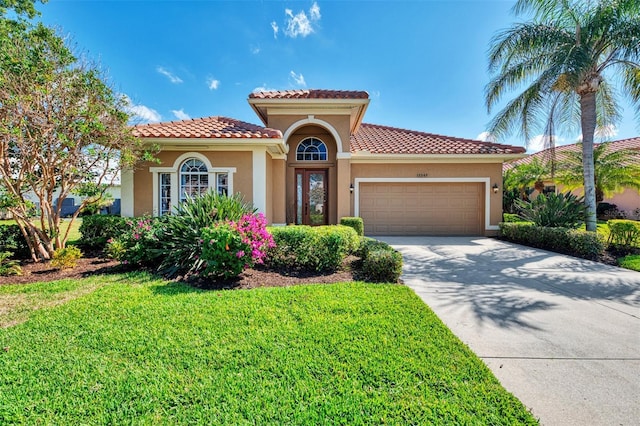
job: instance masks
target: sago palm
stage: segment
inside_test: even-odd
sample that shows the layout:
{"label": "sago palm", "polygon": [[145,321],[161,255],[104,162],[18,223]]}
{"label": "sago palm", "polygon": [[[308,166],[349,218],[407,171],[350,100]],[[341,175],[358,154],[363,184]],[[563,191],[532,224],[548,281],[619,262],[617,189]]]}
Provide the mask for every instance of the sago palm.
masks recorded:
{"label": "sago palm", "polygon": [[[612,150],[609,143],[601,143],[593,149],[596,202],[601,202],[605,197],[610,197],[615,194],[623,192],[627,188],[640,190],[640,151],[630,149]],[[564,158],[559,163],[560,172],[557,176],[557,181],[570,189],[575,189],[582,186],[583,167],[581,153],[577,151],[567,151]]]}
{"label": "sago palm", "polygon": [[486,101],[489,111],[498,104],[507,91],[522,91],[503,108],[491,121],[489,131],[503,137],[517,129],[527,140],[536,132],[555,133],[555,126],[575,129],[579,122],[582,133],[583,147],[582,156],[587,230],[596,231],[596,198],[594,180],[593,144],[596,126],[612,125],[621,117],[614,85],[618,82],[623,93],[627,95],[640,118],[640,0],[518,0],[514,8],[515,15],[531,12],[533,16],[529,22],[519,23],[495,36],[489,54],[489,70],[495,75],[486,88]]}

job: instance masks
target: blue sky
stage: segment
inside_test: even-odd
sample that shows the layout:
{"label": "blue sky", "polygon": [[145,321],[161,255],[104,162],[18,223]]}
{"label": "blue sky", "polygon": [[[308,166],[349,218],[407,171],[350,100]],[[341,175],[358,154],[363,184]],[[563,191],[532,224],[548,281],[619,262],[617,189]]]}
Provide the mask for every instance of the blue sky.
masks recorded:
{"label": "blue sky", "polygon": [[[39,6],[42,21],[58,28],[61,34],[69,36],[78,49],[101,65],[115,89],[129,97],[142,122],[163,121],[221,115],[262,125],[247,102],[248,94],[257,89],[282,90],[303,88],[318,89],[367,90],[371,100],[365,122],[467,138],[478,138],[491,118],[484,105],[484,88],[490,78],[487,69],[487,52],[491,37],[517,20],[510,11],[514,1],[457,0],[443,1],[347,1],[330,0],[302,1],[202,1],[118,0],[104,1],[51,0]],[[640,135],[632,108],[626,107],[622,121],[615,130],[613,140]],[[524,146],[526,141],[515,134],[500,142]],[[560,143],[573,143],[577,135],[567,135]]]}

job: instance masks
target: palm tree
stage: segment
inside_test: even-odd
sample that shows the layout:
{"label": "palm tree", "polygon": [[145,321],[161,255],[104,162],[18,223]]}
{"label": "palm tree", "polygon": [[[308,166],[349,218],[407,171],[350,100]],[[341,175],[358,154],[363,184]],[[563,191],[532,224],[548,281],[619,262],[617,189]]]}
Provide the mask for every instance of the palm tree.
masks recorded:
{"label": "palm tree", "polygon": [[594,179],[593,145],[596,126],[612,125],[621,117],[614,89],[617,82],[628,96],[640,119],[640,0],[518,0],[513,8],[516,15],[531,12],[533,16],[531,22],[519,23],[494,36],[489,54],[489,70],[496,74],[486,87],[486,102],[489,112],[499,102],[506,91],[525,89],[509,103],[490,121],[489,131],[501,137],[517,129],[527,140],[540,128],[550,135],[555,133],[554,126],[559,125],[567,129],[580,123],[583,145],[582,155],[585,202],[587,210],[586,230],[596,231],[596,199]]}
{"label": "palm tree", "polygon": [[[623,192],[625,188],[632,188],[640,191],[640,151],[632,149],[626,149],[616,150],[610,149],[610,143],[603,143],[596,146],[593,151],[595,169],[594,173],[596,202],[602,202],[605,196],[609,197],[617,193]],[[580,151],[566,151],[563,159],[559,161],[560,171],[557,177],[557,181],[572,190],[581,187],[583,183],[583,165]]]}
{"label": "palm tree", "polygon": [[520,198],[527,200],[529,195],[534,189],[541,193],[544,191],[544,181],[550,177],[550,168],[548,163],[542,161],[535,157],[532,157],[530,162],[517,165],[505,172],[503,179],[503,185],[504,189],[509,191],[516,190],[520,191]]}

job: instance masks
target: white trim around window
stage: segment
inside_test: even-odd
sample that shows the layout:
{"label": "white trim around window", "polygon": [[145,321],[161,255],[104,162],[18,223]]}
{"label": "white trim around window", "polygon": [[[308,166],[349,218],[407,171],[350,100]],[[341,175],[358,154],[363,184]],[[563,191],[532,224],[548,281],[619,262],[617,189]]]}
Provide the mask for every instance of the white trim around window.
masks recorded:
{"label": "white trim around window", "polygon": [[360,204],[360,183],[485,183],[485,230],[498,230],[499,226],[490,224],[491,198],[492,191],[489,177],[469,177],[465,178],[354,178],[354,215],[359,217]]}
{"label": "white trim around window", "polygon": [[228,194],[233,194],[233,176],[237,169],[234,167],[213,167],[207,157],[197,152],[191,152],[180,155],[175,161],[173,166],[165,167],[150,167],[149,170],[152,174],[153,208],[153,216],[160,216],[160,174],[169,174],[170,182],[171,206],[176,206],[179,202],[180,178],[179,180],[180,168],[185,161],[192,158],[198,159],[204,163],[207,168],[209,188],[217,188],[218,184],[218,175],[223,174],[227,174],[227,188]]}

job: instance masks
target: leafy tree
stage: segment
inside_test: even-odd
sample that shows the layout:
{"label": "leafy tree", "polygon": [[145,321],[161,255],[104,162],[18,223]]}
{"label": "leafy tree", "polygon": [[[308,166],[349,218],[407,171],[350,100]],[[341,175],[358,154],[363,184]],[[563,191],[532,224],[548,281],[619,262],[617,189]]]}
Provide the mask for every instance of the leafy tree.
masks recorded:
{"label": "leafy tree", "polygon": [[[0,207],[12,213],[27,240],[34,260],[51,259],[56,249],[64,248],[68,235],[60,232],[62,202],[73,193],[87,196],[71,219],[73,221],[86,204],[100,199],[121,168],[131,166],[140,158],[149,159],[149,153],[144,151],[139,140],[133,137],[127,124],[129,117],[125,112],[126,100],[117,96],[105,82],[96,66],[76,57],[55,31],[40,24],[31,24],[24,20],[14,21],[5,18],[6,7],[20,5],[27,15],[32,15],[26,0],[0,0],[0,70],[0,183]],[[37,201],[39,209],[34,209],[33,196]],[[34,211],[37,219],[33,220]]]}
{"label": "leafy tree", "polygon": [[[596,146],[593,151],[595,169],[594,174],[595,182],[596,202],[602,202],[605,196],[609,197],[617,193],[623,192],[627,188],[640,189],[640,151],[629,149],[616,150],[610,149],[609,143],[603,143]],[[575,189],[582,186],[583,166],[581,153],[574,151],[566,151],[566,157],[559,162],[560,171],[557,177],[558,182],[570,189]]]}
{"label": "leafy tree", "polygon": [[640,40],[638,29],[640,25],[640,2],[636,0],[518,0],[514,7],[515,14],[532,13],[532,21],[516,24],[500,33],[493,40],[489,55],[489,70],[496,74],[486,88],[486,103],[489,111],[499,103],[506,91],[519,90],[524,87],[523,91],[506,105],[491,121],[489,131],[502,137],[517,128],[528,140],[534,132],[544,126],[546,134],[553,134],[555,125],[566,127],[580,123],[583,140],[583,185],[585,189],[586,230],[596,231],[596,200],[594,178],[593,143],[596,126],[603,126],[614,123],[620,116],[613,84],[618,83],[629,97],[640,118]]}

